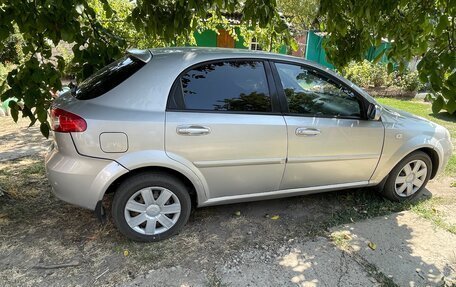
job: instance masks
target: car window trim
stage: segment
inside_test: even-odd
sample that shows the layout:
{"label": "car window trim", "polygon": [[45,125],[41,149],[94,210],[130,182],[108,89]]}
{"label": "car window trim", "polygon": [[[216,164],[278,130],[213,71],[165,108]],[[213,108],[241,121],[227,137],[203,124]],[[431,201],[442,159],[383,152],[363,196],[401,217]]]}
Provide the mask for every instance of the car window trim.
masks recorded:
{"label": "car window trim", "polygon": [[[166,110],[168,112],[188,112],[211,113],[240,114],[267,115],[282,115],[282,110],[277,89],[274,80],[271,67],[268,60],[263,58],[231,58],[223,58],[204,61],[194,64],[184,69],[176,78],[173,83],[168,96]],[[196,67],[203,65],[220,62],[224,62],[225,61],[247,61],[260,62],[263,64],[269,95],[271,99],[271,112],[237,111],[221,111],[198,109],[188,109],[184,108],[183,91],[182,93],[181,79],[184,74],[190,70],[194,69]]]}
{"label": "car window trim", "polygon": [[[277,88],[280,103],[283,108],[282,111],[284,116],[310,117],[323,118],[347,119],[352,120],[368,120],[367,114],[367,110],[368,102],[363,96],[353,89],[334,76],[317,67],[308,64],[297,62],[282,60],[269,60],[275,84]],[[361,104],[361,117],[349,116],[332,116],[328,115],[308,114],[293,113],[289,112],[288,104],[285,93],[280,78],[276,65],[276,63],[279,63],[304,67],[305,68],[311,70],[320,76],[331,81],[353,93],[358,100]]]}

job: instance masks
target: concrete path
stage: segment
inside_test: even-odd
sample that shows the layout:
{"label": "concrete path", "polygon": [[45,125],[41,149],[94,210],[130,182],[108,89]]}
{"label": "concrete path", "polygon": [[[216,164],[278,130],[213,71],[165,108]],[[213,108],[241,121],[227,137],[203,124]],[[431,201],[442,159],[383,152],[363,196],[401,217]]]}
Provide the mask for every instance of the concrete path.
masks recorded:
{"label": "concrete path", "polygon": [[454,286],[449,282],[456,283],[456,235],[435,226],[429,221],[411,212],[407,211],[340,227],[332,229],[336,232],[345,232],[347,240],[346,248],[352,257],[359,257],[366,262],[370,263],[399,286],[446,286]]}
{"label": "concrete path", "polygon": [[214,266],[214,270],[193,270],[177,267],[163,268],[149,271],[146,275],[137,278],[126,286],[348,286],[380,286],[375,278],[369,274],[346,252],[339,249],[326,238],[320,237],[313,240],[302,242],[290,242],[276,250],[270,250],[254,249],[242,252],[237,256]]}

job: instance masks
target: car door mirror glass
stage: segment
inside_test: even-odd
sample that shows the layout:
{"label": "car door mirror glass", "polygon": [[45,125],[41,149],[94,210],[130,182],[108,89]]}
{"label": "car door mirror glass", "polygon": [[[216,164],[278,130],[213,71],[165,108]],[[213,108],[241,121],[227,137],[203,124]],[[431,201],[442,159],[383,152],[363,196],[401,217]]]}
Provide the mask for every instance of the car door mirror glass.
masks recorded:
{"label": "car door mirror glass", "polygon": [[376,121],[380,120],[382,111],[380,106],[371,103],[368,108],[367,115],[369,120],[374,120]]}

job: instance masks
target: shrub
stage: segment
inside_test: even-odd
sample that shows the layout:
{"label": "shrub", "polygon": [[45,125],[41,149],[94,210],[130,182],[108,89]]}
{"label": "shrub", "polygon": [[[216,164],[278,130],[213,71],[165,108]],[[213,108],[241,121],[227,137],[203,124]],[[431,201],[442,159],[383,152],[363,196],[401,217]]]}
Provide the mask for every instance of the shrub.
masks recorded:
{"label": "shrub", "polygon": [[404,90],[410,92],[414,92],[419,90],[423,88],[424,86],[420,81],[417,70],[412,72],[406,72],[401,74],[397,73],[393,73],[394,75],[392,84],[402,90]]}
{"label": "shrub", "polygon": [[350,62],[349,64],[343,71],[344,76],[356,84],[362,87],[366,87],[375,86],[373,87],[389,86],[391,83],[391,78],[387,71],[387,66],[383,64],[375,64],[366,60],[360,62]]}
{"label": "shrub", "polygon": [[0,42],[0,63],[11,62],[17,62],[23,60],[24,56],[22,49],[24,45],[24,40],[18,31],[16,26],[14,29],[16,33],[12,34],[4,40]]}
{"label": "shrub", "polygon": [[344,76],[356,84],[364,88],[373,87],[390,87],[409,92],[416,92],[424,87],[419,78],[417,70],[412,72],[408,71],[401,73],[396,71],[388,75],[387,66],[383,64],[375,64],[366,60],[359,62],[351,62],[343,71]]}

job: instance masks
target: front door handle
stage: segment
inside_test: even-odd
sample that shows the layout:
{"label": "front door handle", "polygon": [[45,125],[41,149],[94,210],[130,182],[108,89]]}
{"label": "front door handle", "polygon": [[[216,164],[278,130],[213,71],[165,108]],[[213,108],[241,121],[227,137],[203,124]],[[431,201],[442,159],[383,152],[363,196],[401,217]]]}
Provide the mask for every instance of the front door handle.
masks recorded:
{"label": "front door handle", "polygon": [[299,136],[315,136],[320,134],[322,132],[318,129],[312,128],[297,128],[296,131],[296,135]]}
{"label": "front door handle", "polygon": [[182,135],[192,136],[205,135],[209,134],[211,131],[209,127],[202,126],[198,125],[181,125],[183,126],[178,126],[176,130],[177,134]]}

